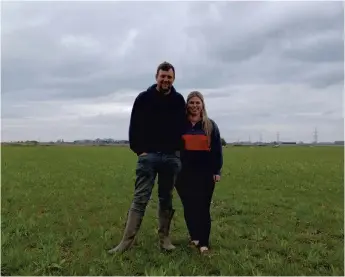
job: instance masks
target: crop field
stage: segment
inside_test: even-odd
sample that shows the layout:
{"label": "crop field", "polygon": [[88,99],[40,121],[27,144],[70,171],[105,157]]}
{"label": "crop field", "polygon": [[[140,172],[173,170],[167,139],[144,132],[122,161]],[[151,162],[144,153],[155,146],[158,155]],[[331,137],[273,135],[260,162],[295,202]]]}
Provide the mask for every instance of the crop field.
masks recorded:
{"label": "crop field", "polygon": [[2,246],[1,275],[188,275],[344,275],[344,147],[291,147],[271,148],[229,147],[224,149],[224,164],[222,180],[216,187],[211,209],[212,221],[211,241],[212,253],[210,257],[200,256],[197,251],[187,246],[188,238],[179,197],[174,193],[175,216],[172,225],[172,239],[177,248],[173,253],[163,253],[158,248],[157,225],[157,187],[154,188],[153,198],[149,203],[136,245],[129,251],[121,255],[109,255],[106,251],[121,240],[127,210],[131,203],[134,186],[136,157],[127,147],[37,146],[23,147],[2,147],[1,201]]}

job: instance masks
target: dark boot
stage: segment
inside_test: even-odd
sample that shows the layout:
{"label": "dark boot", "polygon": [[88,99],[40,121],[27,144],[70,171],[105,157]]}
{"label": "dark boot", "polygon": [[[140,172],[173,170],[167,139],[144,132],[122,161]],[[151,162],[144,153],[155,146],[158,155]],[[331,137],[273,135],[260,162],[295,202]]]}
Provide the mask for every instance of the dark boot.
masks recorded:
{"label": "dark boot", "polygon": [[172,219],[175,211],[174,209],[170,210],[166,210],[164,211],[159,209],[158,215],[159,217],[159,230],[158,228],[159,241],[160,247],[165,250],[172,250],[176,248],[171,242],[169,235],[171,222]]}
{"label": "dark boot", "polygon": [[131,210],[128,213],[127,221],[123,237],[119,245],[112,249],[108,251],[109,254],[113,254],[117,252],[123,252],[127,250],[135,243],[135,239],[136,235],[140,228],[143,217],[143,216],[136,212]]}

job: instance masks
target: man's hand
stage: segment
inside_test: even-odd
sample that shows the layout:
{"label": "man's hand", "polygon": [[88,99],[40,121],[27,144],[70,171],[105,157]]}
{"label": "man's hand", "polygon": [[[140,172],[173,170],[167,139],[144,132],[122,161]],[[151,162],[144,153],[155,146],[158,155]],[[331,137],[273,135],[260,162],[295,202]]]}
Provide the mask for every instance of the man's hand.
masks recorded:
{"label": "man's hand", "polygon": [[214,180],[215,182],[219,182],[221,178],[220,175],[213,175]]}

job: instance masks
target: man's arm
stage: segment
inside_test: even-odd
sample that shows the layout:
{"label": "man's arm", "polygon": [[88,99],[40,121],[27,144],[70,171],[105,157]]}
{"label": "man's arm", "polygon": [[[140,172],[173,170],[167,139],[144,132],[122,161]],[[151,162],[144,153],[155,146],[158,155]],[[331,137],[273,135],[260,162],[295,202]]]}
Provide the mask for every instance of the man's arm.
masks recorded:
{"label": "man's arm", "polygon": [[220,133],[218,126],[213,120],[211,120],[213,127],[211,138],[211,151],[212,155],[213,163],[212,163],[214,171],[214,175],[221,175],[221,171],[223,164],[223,152]]}
{"label": "man's arm", "polygon": [[143,126],[142,122],[144,114],[143,107],[143,98],[142,94],[139,94],[136,98],[134,102],[132,110],[130,119],[129,132],[129,140],[130,148],[135,154],[139,155],[145,151],[142,144],[143,140],[142,126]]}
{"label": "man's arm", "polygon": [[183,145],[182,136],[183,134],[186,121],[186,102],[183,96],[180,94],[179,96],[177,108],[177,114],[178,130],[178,134],[180,141],[180,150],[183,150]]}
{"label": "man's arm", "polygon": [[184,124],[186,120],[186,102],[183,96],[181,94],[179,98],[178,113],[178,118],[180,122],[182,122],[181,132],[182,132]]}

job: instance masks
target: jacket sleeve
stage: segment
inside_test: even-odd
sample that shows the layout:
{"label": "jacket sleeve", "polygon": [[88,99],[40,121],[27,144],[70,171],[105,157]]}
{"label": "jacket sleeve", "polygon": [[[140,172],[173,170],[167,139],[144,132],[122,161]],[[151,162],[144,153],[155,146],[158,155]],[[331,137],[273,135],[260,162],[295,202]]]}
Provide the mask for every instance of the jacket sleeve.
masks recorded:
{"label": "jacket sleeve", "polygon": [[221,171],[223,164],[223,152],[220,133],[218,126],[213,120],[211,120],[213,127],[213,129],[211,135],[211,151],[212,159],[213,171],[215,175],[221,175]]}
{"label": "jacket sleeve", "polygon": [[184,98],[181,94],[178,109],[178,119],[179,125],[178,123],[179,128],[178,129],[178,133],[180,141],[180,146],[181,150],[183,149],[182,138],[186,121],[186,103]]}
{"label": "jacket sleeve", "polygon": [[144,136],[142,129],[143,124],[141,124],[142,121],[144,117],[143,102],[143,98],[141,94],[139,94],[136,98],[133,105],[131,113],[129,128],[129,139],[130,149],[139,156],[142,152],[146,152],[143,146],[143,134]]}
{"label": "jacket sleeve", "polygon": [[186,105],[184,97],[179,93],[178,92],[174,101],[174,122],[173,126],[174,130],[173,135],[173,139],[171,136],[171,141],[174,141],[174,145],[176,145],[180,152],[180,154],[183,149],[183,143],[182,136],[184,131],[186,120]]}

